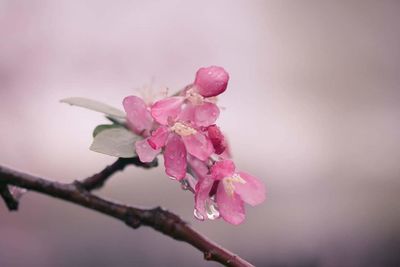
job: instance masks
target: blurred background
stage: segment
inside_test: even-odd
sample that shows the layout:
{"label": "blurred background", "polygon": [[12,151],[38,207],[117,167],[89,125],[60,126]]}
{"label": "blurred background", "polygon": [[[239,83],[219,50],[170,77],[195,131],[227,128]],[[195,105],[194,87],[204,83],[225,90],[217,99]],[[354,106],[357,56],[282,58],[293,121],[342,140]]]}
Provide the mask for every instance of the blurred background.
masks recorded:
{"label": "blurred background", "polygon": [[[231,74],[229,89],[220,98],[220,105],[226,108],[220,117],[219,124],[229,137],[235,160],[239,168],[261,178],[267,186],[268,200],[260,206],[247,209],[246,223],[234,227],[221,220],[202,222],[193,219],[193,197],[164,175],[162,166],[149,172],[132,167],[116,175],[99,194],[115,201],[147,207],[160,205],[177,213],[202,233],[258,266],[400,266],[400,141],[400,1],[160,1],[74,1],[62,0],[24,1],[0,0],[0,164],[52,179],[67,182],[93,174],[114,161],[111,157],[89,151],[92,130],[98,124],[107,122],[100,114],[59,103],[60,98],[81,96],[99,100],[120,108],[122,99],[144,87],[160,88],[167,87],[174,92],[193,81],[196,70],[202,66],[221,65]],[[39,266],[220,266],[204,261],[198,250],[144,227],[134,231],[117,221],[86,209],[31,192],[23,197],[19,212],[10,214],[0,202],[0,267]]]}

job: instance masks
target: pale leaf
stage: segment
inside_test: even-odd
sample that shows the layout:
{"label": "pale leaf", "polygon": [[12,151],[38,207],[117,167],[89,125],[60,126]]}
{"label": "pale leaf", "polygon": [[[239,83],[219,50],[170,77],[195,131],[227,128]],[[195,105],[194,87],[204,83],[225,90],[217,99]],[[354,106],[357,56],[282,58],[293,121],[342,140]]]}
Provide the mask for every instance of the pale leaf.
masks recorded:
{"label": "pale leaf", "polygon": [[108,105],[109,104],[102,103],[95,100],[87,99],[89,98],[77,97],[70,97],[72,98],[68,98],[60,100],[60,102],[89,109],[95,111],[100,112],[112,117],[125,119],[124,118],[126,117],[124,112],[121,110]]}
{"label": "pale leaf", "polygon": [[141,137],[136,135],[127,129],[125,128],[120,127],[116,128],[104,129],[95,136],[92,144],[90,150],[112,156],[117,157],[125,158],[129,158],[133,157],[137,155],[135,149],[135,142],[141,139]]}

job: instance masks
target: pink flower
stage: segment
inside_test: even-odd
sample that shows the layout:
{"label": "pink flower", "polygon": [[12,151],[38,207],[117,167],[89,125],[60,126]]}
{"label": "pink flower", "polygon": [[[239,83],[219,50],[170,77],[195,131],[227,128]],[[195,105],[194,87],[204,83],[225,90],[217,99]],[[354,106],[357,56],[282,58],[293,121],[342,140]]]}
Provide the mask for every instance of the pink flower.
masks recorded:
{"label": "pink flower", "polygon": [[[171,97],[156,102],[152,105],[151,110],[152,117],[161,125],[157,129],[152,132],[151,137],[148,138],[148,142],[152,148],[156,150],[164,148],[164,162],[167,174],[179,180],[183,179],[186,175],[187,159],[187,153],[197,158],[202,161],[205,161],[214,151],[212,144],[208,137],[195,125],[187,121],[181,119],[181,113],[184,100],[182,97]],[[140,158],[142,157],[138,152]]]}
{"label": "pink flower", "polygon": [[215,163],[211,168],[211,173],[200,178],[199,182],[196,186],[195,207],[196,211],[203,216],[207,216],[208,210],[207,211],[208,204],[214,196],[218,209],[219,213],[224,220],[235,225],[242,223],[245,217],[244,202],[254,206],[261,203],[265,200],[265,188],[263,184],[259,179],[244,172],[237,171],[232,160],[223,160]]}
{"label": "pink flower", "polygon": [[156,156],[161,152],[161,149],[155,149],[151,147],[147,140],[150,135],[151,130],[155,127],[155,123],[150,113],[150,109],[140,97],[134,96],[128,96],[123,100],[123,104],[125,111],[127,115],[127,124],[130,129],[135,133],[144,137],[148,137],[146,139],[140,140],[135,143],[135,148],[137,153],[139,157],[142,162],[149,162],[153,161]]}
{"label": "pink flower", "polygon": [[[223,93],[226,89],[229,78],[229,76],[225,70],[220,67],[213,66],[205,68],[200,68],[197,72],[195,82],[185,88],[179,96],[173,97],[170,99],[171,103],[184,104],[183,108],[180,115],[180,120],[185,122],[194,124],[198,127],[206,127],[214,124],[220,114],[220,110],[215,103],[215,96]],[[171,111],[175,109],[171,105]],[[166,117],[162,118],[165,122]]]}
{"label": "pink flower", "polygon": [[186,88],[183,93],[187,104],[182,115],[183,119],[194,122],[198,126],[202,126],[206,127],[211,125],[215,122],[219,115],[219,108],[215,105],[215,101],[214,97],[222,93],[226,90],[229,79],[229,75],[222,67],[210,66],[211,67],[201,68],[197,71],[194,83]]}

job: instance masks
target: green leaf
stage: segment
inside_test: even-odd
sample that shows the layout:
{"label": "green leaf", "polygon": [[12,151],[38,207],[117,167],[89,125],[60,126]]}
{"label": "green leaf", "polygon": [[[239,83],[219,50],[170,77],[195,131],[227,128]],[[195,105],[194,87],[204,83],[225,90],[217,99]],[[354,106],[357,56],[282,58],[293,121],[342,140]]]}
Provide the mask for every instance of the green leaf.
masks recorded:
{"label": "green leaf", "polygon": [[86,98],[78,97],[70,97],[72,98],[68,98],[60,100],[60,102],[70,104],[70,105],[82,107],[91,110],[103,113],[107,115],[108,116],[121,119],[125,119],[126,118],[125,113],[121,110],[100,102]]}
{"label": "green leaf", "polygon": [[94,137],[102,131],[107,129],[118,128],[123,128],[123,126],[122,125],[114,124],[103,124],[96,126],[96,127],[93,132],[92,135]]}
{"label": "green leaf", "polygon": [[104,129],[97,134],[94,138],[92,145],[90,146],[90,150],[104,154],[116,157],[126,158],[130,158],[136,156],[135,146],[135,142],[141,139],[142,137],[136,135],[127,129],[123,127],[113,127],[108,129]]}

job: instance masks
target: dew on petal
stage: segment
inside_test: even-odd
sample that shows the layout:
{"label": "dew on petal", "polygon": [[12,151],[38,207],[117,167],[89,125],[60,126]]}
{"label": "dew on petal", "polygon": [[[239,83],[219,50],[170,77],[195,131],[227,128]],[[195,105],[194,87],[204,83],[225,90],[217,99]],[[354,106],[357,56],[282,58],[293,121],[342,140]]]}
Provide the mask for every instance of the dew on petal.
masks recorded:
{"label": "dew on petal", "polygon": [[204,221],[204,216],[200,214],[200,212],[196,209],[194,209],[194,214],[195,218],[201,221]]}

